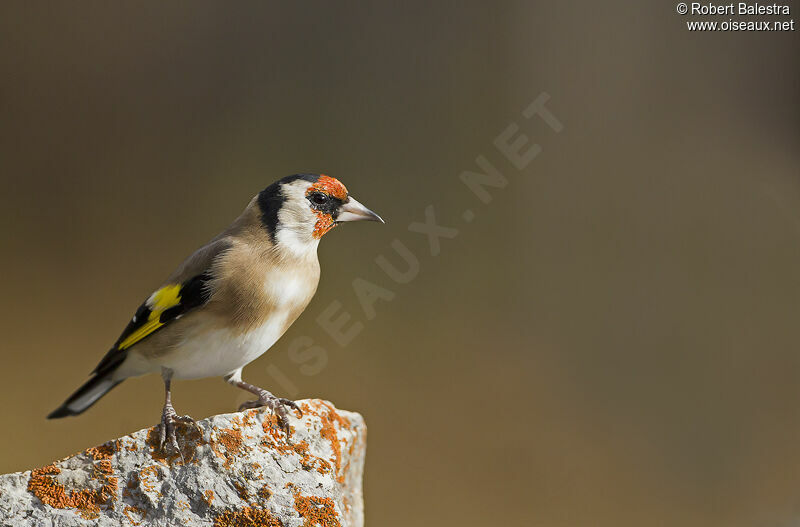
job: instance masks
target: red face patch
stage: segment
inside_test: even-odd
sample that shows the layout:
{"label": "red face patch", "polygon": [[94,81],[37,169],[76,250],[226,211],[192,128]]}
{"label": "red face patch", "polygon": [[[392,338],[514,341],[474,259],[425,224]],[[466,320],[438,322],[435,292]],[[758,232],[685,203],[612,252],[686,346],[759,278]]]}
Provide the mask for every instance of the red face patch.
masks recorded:
{"label": "red face patch", "polygon": [[[348,194],[346,187],[336,179],[322,174],[317,181],[307,189],[306,196],[314,192],[320,192],[343,201],[347,200]],[[312,210],[318,218],[314,228],[313,235],[316,238],[320,238],[329,231],[336,225],[331,215],[319,210]]]}
{"label": "red face patch", "polygon": [[322,174],[316,183],[312,184],[307,191],[306,195],[307,195],[315,191],[321,192],[344,201],[347,199],[348,193],[346,187],[336,179]]}

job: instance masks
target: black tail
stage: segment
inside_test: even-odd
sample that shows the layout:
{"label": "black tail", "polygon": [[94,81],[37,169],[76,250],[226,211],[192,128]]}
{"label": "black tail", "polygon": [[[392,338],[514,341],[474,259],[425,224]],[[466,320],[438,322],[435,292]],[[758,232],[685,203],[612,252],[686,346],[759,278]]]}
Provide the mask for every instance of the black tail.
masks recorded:
{"label": "black tail", "polygon": [[113,388],[123,381],[121,380],[113,380],[110,371],[103,374],[95,374],[63,403],[62,405],[47,416],[48,419],[52,419],[78,415],[82,413]]}

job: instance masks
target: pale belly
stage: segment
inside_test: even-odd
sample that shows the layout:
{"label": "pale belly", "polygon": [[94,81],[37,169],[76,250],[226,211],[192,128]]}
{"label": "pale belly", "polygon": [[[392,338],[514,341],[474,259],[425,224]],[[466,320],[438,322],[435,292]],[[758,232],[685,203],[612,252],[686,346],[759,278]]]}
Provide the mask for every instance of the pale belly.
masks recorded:
{"label": "pale belly", "polygon": [[147,359],[135,350],[131,350],[131,355],[120,370],[120,378],[148,373],[160,373],[162,368],[168,368],[173,371],[173,379],[194,379],[227,375],[242,368],[266,352],[282,335],[290,324],[287,315],[274,314],[262,325],[248,332],[244,333],[218,327],[214,328],[190,328],[168,352],[156,355],[148,353]]}

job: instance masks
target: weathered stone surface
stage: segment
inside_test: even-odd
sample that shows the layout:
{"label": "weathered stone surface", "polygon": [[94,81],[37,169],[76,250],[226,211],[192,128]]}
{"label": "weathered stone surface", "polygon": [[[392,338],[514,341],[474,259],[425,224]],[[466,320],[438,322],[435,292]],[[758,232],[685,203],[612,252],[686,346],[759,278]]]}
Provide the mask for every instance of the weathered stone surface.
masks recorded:
{"label": "weathered stone surface", "polygon": [[154,429],[145,429],[34,470],[0,476],[0,525],[26,526],[125,525],[183,525],[299,527],[358,527],[363,525],[362,474],[366,445],[366,426],[360,414],[336,410],[332,404],[321,400],[297,401],[304,413],[303,419],[291,416],[292,435],[290,444],[269,410],[261,409],[215,416],[198,422],[200,428],[184,427],[179,435],[183,457],[177,454],[166,457],[156,448],[157,435]]}

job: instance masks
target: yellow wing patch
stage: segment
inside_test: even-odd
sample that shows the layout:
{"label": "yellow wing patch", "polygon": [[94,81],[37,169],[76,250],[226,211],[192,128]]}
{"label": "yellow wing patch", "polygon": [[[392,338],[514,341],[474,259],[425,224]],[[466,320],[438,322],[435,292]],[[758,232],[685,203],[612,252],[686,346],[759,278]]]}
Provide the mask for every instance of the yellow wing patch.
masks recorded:
{"label": "yellow wing patch", "polygon": [[124,350],[130,347],[138,342],[164,325],[160,320],[162,313],[168,309],[176,306],[180,304],[180,298],[181,284],[175,284],[166,286],[156,291],[146,302],[149,312],[146,322],[129,335],[118,345],[117,349]]}

